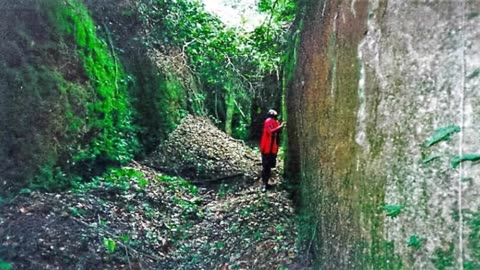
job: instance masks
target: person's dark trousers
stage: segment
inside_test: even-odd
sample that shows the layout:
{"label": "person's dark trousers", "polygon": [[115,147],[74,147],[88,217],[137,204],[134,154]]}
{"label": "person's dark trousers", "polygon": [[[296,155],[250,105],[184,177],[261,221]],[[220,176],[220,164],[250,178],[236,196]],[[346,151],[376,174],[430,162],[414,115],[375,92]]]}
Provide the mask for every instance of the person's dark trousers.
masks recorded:
{"label": "person's dark trousers", "polygon": [[262,181],[265,186],[268,186],[268,181],[271,176],[271,169],[275,167],[276,165],[276,159],[277,155],[275,154],[262,154]]}

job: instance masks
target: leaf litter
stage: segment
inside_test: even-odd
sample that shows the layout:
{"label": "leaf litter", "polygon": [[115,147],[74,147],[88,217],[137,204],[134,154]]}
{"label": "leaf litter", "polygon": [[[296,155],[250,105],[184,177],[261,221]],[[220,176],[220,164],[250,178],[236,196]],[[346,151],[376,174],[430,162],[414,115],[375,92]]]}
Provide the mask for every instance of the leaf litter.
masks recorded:
{"label": "leaf litter", "polygon": [[[274,189],[265,193],[259,192],[260,183],[254,179],[259,172],[259,167],[254,157],[254,151],[239,143],[245,150],[239,151],[238,156],[243,156],[243,163],[226,161],[230,166],[214,165],[203,175],[204,179],[241,172],[244,182],[228,179],[213,187],[208,185],[196,186],[182,178],[166,175],[152,168],[151,159],[145,164],[134,162],[123,168],[112,170],[88,183],[79,184],[70,191],[61,193],[46,193],[34,192],[18,195],[14,201],[0,205],[0,257],[3,261],[11,262],[15,269],[312,269],[304,248],[298,239],[298,224],[288,193],[281,188],[280,179],[277,173],[274,180],[277,184]],[[229,148],[226,138],[222,143],[208,146],[218,153],[209,157],[222,161],[223,147]],[[199,122],[188,118],[190,128]],[[250,164],[247,169],[240,169],[239,164]],[[220,141],[221,132],[215,131]],[[177,166],[176,172],[182,171],[181,166]],[[189,174],[192,180],[197,174]],[[213,136],[206,132],[201,134]],[[183,139],[190,140],[187,135]],[[231,143],[238,143],[232,139]]]}

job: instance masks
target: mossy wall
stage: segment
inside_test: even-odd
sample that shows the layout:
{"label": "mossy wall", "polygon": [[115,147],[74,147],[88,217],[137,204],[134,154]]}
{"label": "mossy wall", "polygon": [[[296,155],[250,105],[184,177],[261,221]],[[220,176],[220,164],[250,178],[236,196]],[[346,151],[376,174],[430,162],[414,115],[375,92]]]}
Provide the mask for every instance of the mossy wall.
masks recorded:
{"label": "mossy wall", "polygon": [[[136,17],[130,6],[118,2],[104,1],[89,10],[83,1],[71,0],[67,1],[51,0],[35,1],[23,0],[19,1],[3,1],[0,31],[0,63],[1,67],[0,76],[3,82],[0,86],[0,142],[0,180],[5,192],[33,184],[45,188],[64,187],[75,177],[87,177],[99,173],[108,166],[121,164],[129,161],[137,154],[151,150],[172,130],[181,117],[186,106],[184,99],[184,86],[173,76],[164,73],[149,55],[148,47],[140,43],[138,38],[145,29],[137,20],[128,20]],[[131,22],[126,28],[114,27],[110,18]],[[100,9],[109,7],[110,13],[100,15]],[[90,14],[98,14],[95,21]]]}
{"label": "mossy wall", "polygon": [[301,181],[301,205],[305,214],[313,215],[314,233],[310,234],[318,267],[322,269],[474,269],[479,268],[478,247],[478,220],[480,183],[476,179],[480,174],[477,158],[480,148],[478,141],[478,128],[480,120],[477,108],[480,102],[478,68],[480,64],[478,37],[479,4],[471,1],[311,1],[305,1],[304,26],[301,34],[295,73],[288,90],[289,138],[298,142],[295,154],[299,156],[299,173]]}
{"label": "mossy wall", "polygon": [[141,154],[147,154],[154,150],[168,135],[176,126],[187,111],[194,112],[200,111],[202,104],[193,104],[185,97],[190,96],[186,89],[193,91],[198,88],[195,80],[179,57],[173,57],[180,53],[175,50],[171,53],[166,52],[165,47],[160,48],[160,40],[151,40],[151,32],[159,31],[159,29],[153,29],[144,15],[140,12],[145,4],[125,0],[117,1],[100,1],[86,0],[85,2],[95,22],[100,28],[99,34],[106,40],[111,39],[118,57],[123,64],[127,76],[129,92],[132,99],[132,103],[137,113],[133,123],[140,127],[139,137],[143,150]]}
{"label": "mossy wall", "polygon": [[95,91],[92,87],[84,84],[88,77],[82,65],[82,60],[73,47],[67,45],[50,20],[40,1],[3,1],[0,28],[0,59],[2,84],[0,84],[1,102],[0,137],[1,145],[0,158],[2,162],[0,172],[2,191],[7,191],[26,184],[43,170],[53,172],[44,176],[53,177],[52,173],[59,173],[54,167],[60,163],[67,166],[73,162],[72,158],[77,147],[83,143],[84,136],[88,131],[84,118],[88,115],[87,101],[94,99]]}

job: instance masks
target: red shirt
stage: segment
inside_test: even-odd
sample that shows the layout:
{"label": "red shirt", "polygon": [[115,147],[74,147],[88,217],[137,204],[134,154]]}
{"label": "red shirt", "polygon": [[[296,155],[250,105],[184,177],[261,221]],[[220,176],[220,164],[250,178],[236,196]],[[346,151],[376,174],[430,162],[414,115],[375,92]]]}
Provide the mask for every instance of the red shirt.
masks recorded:
{"label": "red shirt", "polygon": [[279,122],[273,118],[267,118],[265,122],[264,121],[264,126],[262,135],[260,143],[260,150],[262,154],[277,154],[278,150],[278,140],[279,132],[278,134],[279,126]]}

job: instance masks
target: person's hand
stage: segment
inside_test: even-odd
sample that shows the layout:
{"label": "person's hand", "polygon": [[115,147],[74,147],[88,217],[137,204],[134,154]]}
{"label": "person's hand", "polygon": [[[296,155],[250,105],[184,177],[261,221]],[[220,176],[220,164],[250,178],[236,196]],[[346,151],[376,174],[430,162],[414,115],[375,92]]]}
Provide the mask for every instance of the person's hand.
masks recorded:
{"label": "person's hand", "polygon": [[286,127],[286,122],[282,122],[281,125],[282,128]]}

